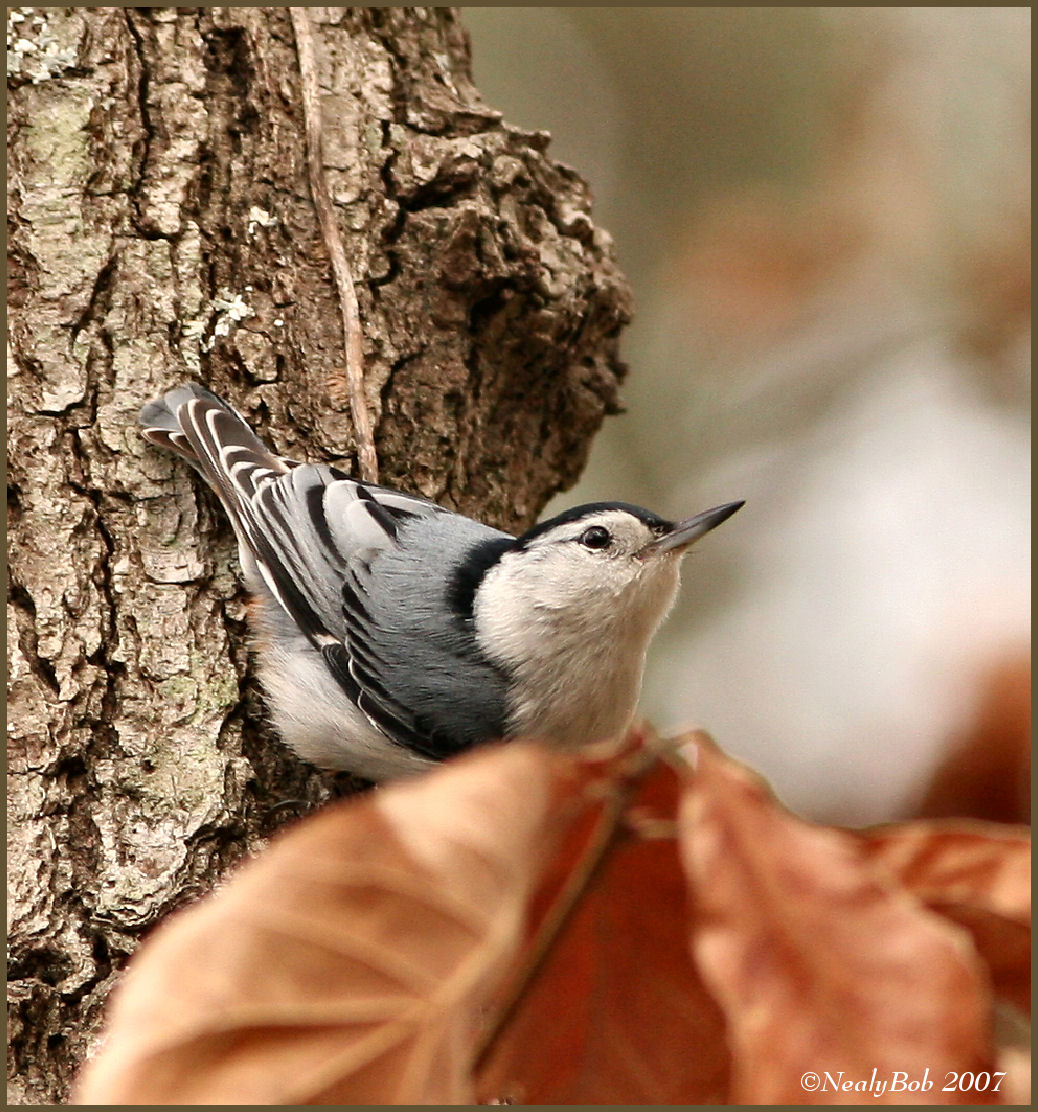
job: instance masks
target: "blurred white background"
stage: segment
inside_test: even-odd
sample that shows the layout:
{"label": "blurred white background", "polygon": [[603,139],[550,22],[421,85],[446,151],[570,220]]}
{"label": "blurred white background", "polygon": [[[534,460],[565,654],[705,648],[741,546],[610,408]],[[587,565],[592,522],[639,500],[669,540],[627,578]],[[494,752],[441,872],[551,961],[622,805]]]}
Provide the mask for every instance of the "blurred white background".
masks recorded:
{"label": "blurred white background", "polygon": [[683,595],[650,656],[642,710],[662,730],[702,724],[730,751],[762,770],[787,804],[812,817],[857,824],[921,813],[984,813],[961,784],[941,806],[925,799],[942,764],[985,783],[992,817],[1027,819],[1023,782],[1029,711],[1019,705],[1030,639],[1030,10],[1021,8],[520,8],[465,8],[478,87],[511,123],[552,133],[551,152],[591,182],[597,222],[610,231],[635,294],[636,317],[625,338],[627,414],[607,420],[582,482],[548,510],[602,497],[635,501],[674,518],[741,497],[748,505],[686,559]]}

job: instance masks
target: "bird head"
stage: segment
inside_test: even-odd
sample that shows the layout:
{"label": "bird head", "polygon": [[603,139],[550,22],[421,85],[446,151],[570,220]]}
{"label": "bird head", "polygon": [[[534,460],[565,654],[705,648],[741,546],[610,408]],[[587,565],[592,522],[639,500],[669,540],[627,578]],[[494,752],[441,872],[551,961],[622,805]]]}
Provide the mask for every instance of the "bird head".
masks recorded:
{"label": "bird head", "polygon": [[540,628],[556,642],[569,640],[619,638],[641,651],[667,612],[677,591],[680,559],[696,541],[736,512],[744,503],[729,503],[675,523],[639,507],[615,501],[577,506],[533,527],[512,545],[488,571],[479,593],[478,617],[485,641],[494,647],[495,655],[514,659],[531,650],[530,641]]}

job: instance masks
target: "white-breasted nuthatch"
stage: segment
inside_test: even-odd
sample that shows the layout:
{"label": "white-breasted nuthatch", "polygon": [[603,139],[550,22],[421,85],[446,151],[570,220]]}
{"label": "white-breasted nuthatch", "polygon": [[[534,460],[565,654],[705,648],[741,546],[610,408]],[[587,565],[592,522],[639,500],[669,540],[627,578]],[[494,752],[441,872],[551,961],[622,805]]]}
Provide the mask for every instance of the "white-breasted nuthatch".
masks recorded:
{"label": "white-breasted nuthatch", "polygon": [[415,771],[478,743],[527,736],[567,749],[620,736],[633,720],[648,643],[676,597],[680,557],[692,543],[736,512],[743,503],[735,501],[674,524],[639,507],[619,502],[590,503],[565,511],[516,538],[418,497],[352,479],[329,465],[297,463],[271,453],[232,406],[190,382],[172,389],[139,411],[145,438],[187,459],[219,496],[237,536],[245,584],[255,600],[249,612],[261,680],[280,736],[301,756],[316,765],[378,780]]}

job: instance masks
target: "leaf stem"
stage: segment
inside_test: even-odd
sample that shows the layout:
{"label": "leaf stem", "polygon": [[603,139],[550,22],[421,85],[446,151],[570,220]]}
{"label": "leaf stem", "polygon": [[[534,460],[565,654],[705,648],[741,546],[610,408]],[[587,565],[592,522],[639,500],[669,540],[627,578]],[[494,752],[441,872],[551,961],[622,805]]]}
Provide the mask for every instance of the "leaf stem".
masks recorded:
{"label": "leaf stem", "polygon": [[474,1047],[473,1073],[477,1074],[486,1066],[499,1039],[515,1015],[547,961],[552,949],[585,895],[591,888],[614,849],[630,833],[622,820],[641,782],[658,761],[658,755],[647,748],[636,752],[630,769],[621,781],[613,785],[581,859],[571,873],[539,926],[531,944],[523,954],[505,995],[505,1001],[488,1024]]}

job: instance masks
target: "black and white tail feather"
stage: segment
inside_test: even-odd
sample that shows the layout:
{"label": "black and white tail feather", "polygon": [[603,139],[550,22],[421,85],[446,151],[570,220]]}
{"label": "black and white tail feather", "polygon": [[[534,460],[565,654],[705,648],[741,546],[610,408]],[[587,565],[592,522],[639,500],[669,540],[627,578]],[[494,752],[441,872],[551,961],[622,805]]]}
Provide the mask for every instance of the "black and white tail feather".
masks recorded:
{"label": "black and white tail feather", "polygon": [[[508,535],[452,513],[425,499],[355,480],[328,465],[299,463],[273,454],[232,407],[199,385],[188,382],[142,407],[139,417],[145,438],[189,461],[220,498],[236,533],[245,583],[256,601],[255,620],[259,669],[276,724],[285,740],[304,758],[324,768],[347,769],[374,781],[418,770],[455,752],[504,735],[506,675],[472,649],[471,634],[463,624],[472,617],[442,605],[452,586],[445,574],[481,545],[512,542]],[[408,529],[421,520],[428,562],[426,575],[416,579],[399,556]],[[380,588],[371,590],[372,566],[377,564]],[[409,691],[407,706],[394,694],[401,689]]]}

